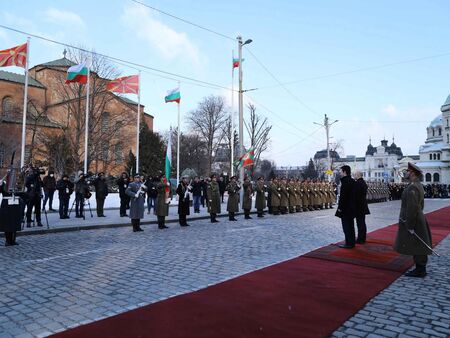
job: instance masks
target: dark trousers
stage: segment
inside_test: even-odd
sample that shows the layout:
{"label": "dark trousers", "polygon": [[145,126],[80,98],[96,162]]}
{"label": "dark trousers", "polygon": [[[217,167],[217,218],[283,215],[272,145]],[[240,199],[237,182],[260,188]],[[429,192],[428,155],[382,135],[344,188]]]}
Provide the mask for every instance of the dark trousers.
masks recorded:
{"label": "dark trousers", "polygon": [[5,238],[6,244],[13,245],[15,244],[16,240],[16,232],[5,232]]}
{"label": "dark trousers", "polygon": [[222,204],[224,201],[224,193],[220,193]]}
{"label": "dark trousers", "polygon": [[84,198],[83,194],[79,193],[76,193],[75,202],[76,202],[75,207],[75,211],[77,216],[83,216],[84,208]]}
{"label": "dark trousers", "polygon": [[163,228],[165,225],[165,216],[157,216],[158,224],[158,228]]}
{"label": "dark trousers", "polygon": [[428,258],[428,256],[426,255],[414,255],[413,258],[416,265],[416,268],[420,270],[425,270],[427,264]]}
{"label": "dark trousers", "polygon": [[361,215],[356,217],[356,221],[358,232],[357,240],[363,242],[367,241],[366,240],[367,229],[365,219],[365,215]]}
{"label": "dark trousers", "polygon": [[125,216],[126,214],[127,206],[129,202],[130,198],[126,195],[124,196],[120,196],[120,216]]}
{"label": "dark trousers", "polygon": [[53,209],[52,206],[53,198],[54,194],[54,190],[53,190],[46,192],[44,190],[44,200],[42,208],[45,209],[45,206],[48,199],[49,202],[49,209]]}
{"label": "dark trousers", "polygon": [[182,225],[186,225],[187,223],[187,215],[183,214],[179,214],[179,224]]}
{"label": "dark trousers", "polygon": [[231,220],[235,219],[235,213],[233,212],[229,212],[229,220]]}
{"label": "dark trousers", "polygon": [[26,212],[27,223],[30,223],[32,218],[31,219],[32,213],[33,208],[34,206],[36,216],[36,220],[37,222],[41,222],[41,199],[38,195],[37,197],[31,198],[28,200],[27,205],[27,214]]}
{"label": "dark trousers", "polygon": [[205,202],[206,198],[203,194],[201,197],[201,202],[203,209],[205,206]]}
{"label": "dark trousers", "polygon": [[97,212],[97,216],[100,217],[104,215],[104,206],[105,198],[96,198],[97,207],[96,208]]}
{"label": "dark trousers", "polygon": [[131,223],[133,227],[133,230],[136,230],[140,228],[140,219],[131,219]]}
{"label": "dark trousers", "polygon": [[343,231],[345,236],[345,244],[350,246],[354,246],[355,244],[355,233],[354,222],[354,218],[342,217],[341,219]]}
{"label": "dark trousers", "polygon": [[262,209],[257,209],[257,217],[264,217],[263,214],[264,214],[264,210]]}
{"label": "dark trousers", "polygon": [[61,198],[60,196],[59,201],[59,212],[60,218],[64,218],[68,216],[69,198]]}
{"label": "dark trousers", "polygon": [[156,197],[152,197],[148,196],[147,200],[148,210],[149,214],[152,208],[153,208],[155,214],[156,212]]}
{"label": "dark trousers", "polygon": [[246,219],[249,219],[250,217],[250,209],[244,209],[244,214]]}
{"label": "dark trousers", "polygon": [[194,212],[199,212],[200,208],[201,196],[197,196],[195,195],[193,196],[194,204]]}
{"label": "dark trousers", "polygon": [[210,213],[211,222],[216,221],[216,217],[218,215],[214,213]]}

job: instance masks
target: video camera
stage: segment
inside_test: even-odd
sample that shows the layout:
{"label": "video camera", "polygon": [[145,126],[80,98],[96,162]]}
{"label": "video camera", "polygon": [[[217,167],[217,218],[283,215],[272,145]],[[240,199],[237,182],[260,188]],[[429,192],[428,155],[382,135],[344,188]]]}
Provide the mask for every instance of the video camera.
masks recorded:
{"label": "video camera", "polygon": [[37,176],[44,175],[45,173],[45,169],[37,167],[30,165],[25,171],[26,174],[29,175],[33,175]]}

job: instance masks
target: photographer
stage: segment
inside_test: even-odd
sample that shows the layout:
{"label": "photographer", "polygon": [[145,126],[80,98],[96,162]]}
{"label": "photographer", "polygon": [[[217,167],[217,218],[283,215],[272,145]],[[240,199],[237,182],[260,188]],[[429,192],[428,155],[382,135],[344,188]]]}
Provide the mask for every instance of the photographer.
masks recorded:
{"label": "photographer", "polygon": [[156,213],[156,200],[157,196],[156,183],[158,182],[158,178],[157,177],[153,178],[149,176],[145,183],[145,186],[147,186],[147,196],[148,194],[147,201],[148,210],[147,214],[148,214],[152,213],[151,212],[152,207],[155,215]]}
{"label": "photographer", "polygon": [[190,215],[190,198],[189,194],[192,190],[192,187],[190,183],[188,185],[188,177],[183,177],[178,186],[176,192],[178,196],[178,206],[179,222],[180,226],[185,227],[190,225],[187,222],[187,215]]}
{"label": "photographer", "polygon": [[144,216],[144,212],[145,208],[144,203],[145,203],[146,187],[141,181],[140,174],[136,173],[134,177],[134,182],[130,183],[125,191],[126,194],[131,198],[130,213],[129,217],[130,217],[133,228],[133,232],[138,232],[143,230],[140,226],[140,221]]}
{"label": "photographer", "polygon": [[89,187],[86,181],[85,175],[84,173],[80,173],[78,178],[75,182],[75,200],[76,204],[75,206],[76,218],[84,218],[84,202],[85,198],[90,198],[91,194],[89,190]]}
{"label": "photographer", "polygon": [[42,181],[40,175],[45,172],[41,169],[30,166],[25,172],[26,174],[24,189],[25,187],[25,194],[27,202],[27,211],[26,215],[27,221],[26,227],[28,228],[31,227],[31,217],[33,208],[35,209],[36,221],[38,227],[42,227],[41,218],[41,211],[42,187]]}
{"label": "photographer", "polygon": [[122,172],[121,177],[117,180],[117,184],[119,189],[120,205],[120,217],[124,217],[128,216],[126,213],[130,200],[130,197],[126,194],[126,190],[130,182],[127,172]]}
{"label": "photographer", "polygon": [[62,179],[57,182],[56,187],[58,191],[59,201],[59,211],[60,219],[69,219],[68,212],[69,203],[70,197],[73,192],[74,188],[74,186],[72,182],[70,182],[68,175],[64,174],[62,177]]}
{"label": "photographer", "polygon": [[54,171],[49,171],[47,176],[45,176],[43,180],[44,200],[42,210],[44,212],[47,200],[49,201],[49,211],[55,211],[52,207],[54,193],[56,189],[56,180],[54,176]]}
{"label": "photographer", "polygon": [[104,214],[104,204],[106,197],[108,194],[108,186],[106,181],[105,174],[101,171],[98,175],[98,177],[94,180],[92,184],[95,188],[96,195],[97,211],[97,216],[100,217],[106,217]]}

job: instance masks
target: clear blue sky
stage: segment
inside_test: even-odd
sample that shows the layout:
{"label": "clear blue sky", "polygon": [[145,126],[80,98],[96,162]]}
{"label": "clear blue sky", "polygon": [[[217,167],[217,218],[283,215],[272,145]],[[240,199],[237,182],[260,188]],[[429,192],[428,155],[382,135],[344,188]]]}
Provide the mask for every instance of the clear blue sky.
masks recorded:
{"label": "clear blue sky", "polygon": [[[450,55],[366,71],[321,78],[320,76],[436,55],[450,52],[450,27],[448,23],[450,5],[448,1],[274,1],[160,1],[141,0],[147,4],[233,37],[239,34],[254,41],[248,47],[282,83],[303,80],[286,86],[291,95],[274,80],[244,49],[244,88],[261,88],[249,93],[260,113],[268,117],[273,126],[271,147],[266,156],[275,160],[278,165],[302,165],[318,150],[325,147],[325,133],[320,129],[310,136],[319,127],[312,122],[322,122],[324,113],[340,121],[331,128],[332,142],[342,140],[345,154],[363,155],[370,136],[375,146],[384,136],[391,141],[394,134],[396,144],[402,147],[404,154],[417,154],[419,145],[425,140],[427,123],[440,113],[439,109],[450,92],[449,74]],[[127,0],[71,1],[42,1],[10,2],[0,10],[0,23],[13,27],[131,61],[229,87],[231,83],[231,52],[236,43],[201,30],[153,11]],[[176,81],[161,78],[149,73],[142,73],[142,101],[149,113],[155,116],[155,130],[164,131],[176,123],[176,105],[162,102],[166,91],[177,86]],[[181,82],[182,114],[193,109],[202,98],[211,94],[231,97],[228,91],[195,86]],[[62,57],[63,47],[32,39],[31,65]],[[0,49],[25,42],[25,36],[0,29]],[[136,72],[120,65],[123,75]]]}

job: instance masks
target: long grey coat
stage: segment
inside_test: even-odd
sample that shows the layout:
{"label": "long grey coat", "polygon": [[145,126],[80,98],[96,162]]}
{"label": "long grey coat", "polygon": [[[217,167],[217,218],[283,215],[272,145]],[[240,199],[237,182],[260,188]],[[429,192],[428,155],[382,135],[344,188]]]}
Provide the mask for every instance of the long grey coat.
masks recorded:
{"label": "long grey coat", "polygon": [[145,208],[144,206],[145,198],[145,194],[140,194],[138,198],[135,197],[136,194],[140,187],[143,183],[139,182],[131,182],[125,191],[125,194],[131,198],[130,203],[129,217],[132,219],[140,219],[144,218],[144,212]]}
{"label": "long grey coat", "polygon": [[257,210],[261,210],[265,209],[266,205],[265,193],[264,182],[260,182],[258,181],[256,185],[256,199],[255,206]]}
{"label": "long grey coat", "polygon": [[239,212],[239,197],[240,199],[239,192],[240,188],[238,187],[237,183],[233,182],[231,182],[227,185],[226,190],[228,192],[227,211],[230,212],[235,212],[233,213]]}
{"label": "long grey coat", "polygon": [[216,181],[212,181],[207,187],[207,197],[209,202],[208,205],[208,212],[212,214],[220,214],[221,212],[221,201],[219,187],[218,183]]}
{"label": "long grey coat", "polygon": [[403,191],[401,199],[401,207],[399,219],[399,226],[395,243],[394,248],[398,253],[408,255],[430,255],[431,251],[412,234],[407,229],[413,229],[431,248],[431,235],[429,227],[423,212],[424,202],[424,190],[422,184],[419,182],[413,182]]}
{"label": "long grey coat", "polygon": [[252,199],[253,191],[252,184],[249,182],[244,182],[243,185],[243,189],[244,191],[243,196],[242,209],[246,210],[250,210],[252,207]]}

